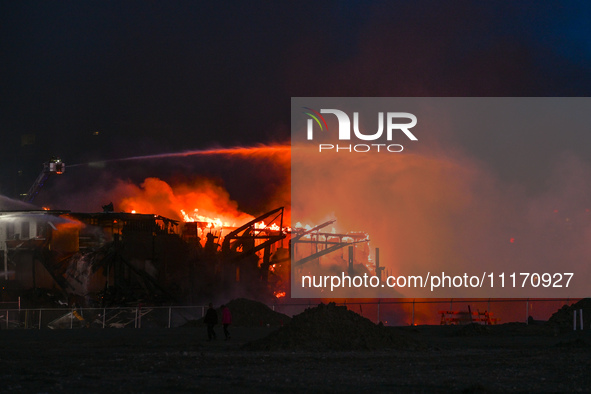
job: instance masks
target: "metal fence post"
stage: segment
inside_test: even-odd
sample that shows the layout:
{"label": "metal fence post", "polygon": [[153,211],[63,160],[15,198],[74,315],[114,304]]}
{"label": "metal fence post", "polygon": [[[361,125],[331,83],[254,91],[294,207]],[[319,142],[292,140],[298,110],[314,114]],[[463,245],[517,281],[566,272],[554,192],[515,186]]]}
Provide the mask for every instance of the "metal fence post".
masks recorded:
{"label": "metal fence post", "polygon": [[[67,319],[67,314],[63,314],[67,308],[60,309],[47,308],[29,309],[25,308],[15,309],[5,309],[5,314],[6,320],[3,329],[29,329],[38,328],[39,330],[44,329],[44,320],[43,311],[47,309],[50,313],[47,318],[49,325],[54,318],[53,313],[59,310],[60,314],[60,322],[64,323],[63,319]],[[161,316],[157,311],[168,309],[168,315],[166,328],[172,328],[172,307],[192,310],[201,308],[203,317],[207,307],[202,305],[184,306],[170,306],[155,307],[154,310],[144,308],[144,313],[142,313],[142,307],[130,308],[125,308],[125,312],[135,308],[135,320],[134,325],[136,329],[142,329],[142,317],[150,313],[156,314],[159,321],[158,326],[162,328],[161,321]],[[419,324],[416,321],[416,303],[423,304],[428,309],[434,305],[444,305],[449,301],[450,311],[453,306],[453,299],[436,301],[417,301],[415,299],[400,301],[385,301],[386,309],[386,317],[390,317],[388,306],[393,304],[397,304],[402,306],[400,313],[404,314],[405,306],[411,303],[411,325]],[[487,310],[484,314],[490,320],[486,320],[492,325],[499,321],[499,317],[490,318],[492,305],[499,302],[508,302],[511,312],[517,312],[518,316],[519,303],[524,299],[519,299],[499,300],[490,298],[486,300],[475,300],[461,299],[467,302],[487,302]],[[374,302],[349,302],[345,301],[338,304],[363,315],[362,307],[366,304],[366,312],[370,313],[371,305],[376,306],[377,325],[381,322],[382,315],[381,306],[381,299],[377,298]],[[286,304],[273,303],[267,306],[275,311],[284,311],[289,312],[298,311],[311,303],[308,299],[308,303]],[[70,307],[70,324],[69,328],[73,330],[73,320],[77,319],[77,328],[80,328],[85,321],[83,312],[91,309],[89,308],[74,308]],[[584,329],[585,322],[582,310],[577,310],[573,317],[573,328],[578,331]],[[553,302],[556,300],[544,300],[532,299],[526,298],[526,325],[532,312],[534,302]],[[107,328],[106,321],[106,307],[104,307],[102,317],[102,329]],[[421,324],[430,324],[431,318],[424,315],[419,320]],[[17,315],[12,327],[9,320],[11,312]],[[35,324],[34,311],[38,311],[38,320]],[[395,311],[396,318],[400,317],[404,320],[404,317]],[[61,329],[68,329],[67,322],[65,325],[61,325]],[[586,317],[587,327],[590,327],[589,322],[590,318]],[[125,318],[127,326],[129,326],[128,314]],[[355,305],[359,305],[359,311],[355,310]],[[563,301],[568,299],[555,299]],[[540,310],[545,314],[545,309]],[[0,303],[0,306],[4,306],[4,303]],[[101,309],[95,308],[95,312]],[[529,305],[531,300],[532,305]]]}
{"label": "metal fence post", "polygon": [[573,331],[576,331],[577,329],[577,310],[575,310],[577,309],[573,310]]}
{"label": "metal fence post", "polygon": [[377,308],[377,322],[379,325],[380,321],[380,299],[378,299]]}

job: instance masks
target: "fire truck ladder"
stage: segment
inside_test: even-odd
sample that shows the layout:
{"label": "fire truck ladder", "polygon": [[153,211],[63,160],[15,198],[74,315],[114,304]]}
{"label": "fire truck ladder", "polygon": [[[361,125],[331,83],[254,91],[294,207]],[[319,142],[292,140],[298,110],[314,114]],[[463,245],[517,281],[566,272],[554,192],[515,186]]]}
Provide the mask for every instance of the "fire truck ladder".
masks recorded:
{"label": "fire truck ladder", "polygon": [[39,191],[50,176],[54,174],[61,175],[65,170],[65,164],[58,158],[51,158],[48,162],[43,163],[43,168],[41,172],[27,193],[23,196],[22,200],[28,203],[32,203]]}

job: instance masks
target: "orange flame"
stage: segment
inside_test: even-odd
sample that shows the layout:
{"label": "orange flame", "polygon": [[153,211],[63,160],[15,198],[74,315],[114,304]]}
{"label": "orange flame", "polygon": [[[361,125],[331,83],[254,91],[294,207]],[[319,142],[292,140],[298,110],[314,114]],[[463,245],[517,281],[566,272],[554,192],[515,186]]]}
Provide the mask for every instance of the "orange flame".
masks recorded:
{"label": "orange flame", "polygon": [[240,224],[233,221],[236,218],[222,218],[216,217],[214,218],[198,214],[199,209],[195,208],[190,214],[186,213],[185,210],[181,209],[180,212],[184,221],[187,222],[204,222],[208,223],[207,227],[213,227],[217,228],[228,227],[235,227]]}
{"label": "orange flame", "polygon": [[118,207],[127,212],[133,211],[146,214],[155,213],[169,218],[191,222],[198,221],[207,222],[216,227],[229,227],[244,223],[253,219],[253,216],[240,211],[236,202],[230,199],[228,191],[208,180],[203,180],[190,185],[184,185],[172,186],[166,182],[157,178],[147,178],[139,187],[127,184],[121,186],[121,197],[115,200]]}
{"label": "orange flame", "polygon": [[[267,224],[263,221],[257,223],[255,223],[254,228],[258,230],[265,230],[277,232],[281,231],[281,227],[277,224],[275,223]],[[283,226],[283,232],[291,232],[291,228],[287,226]]]}
{"label": "orange flame", "polygon": [[[146,178],[140,186],[121,182],[115,191],[115,196],[111,197],[118,208],[126,212],[134,211],[138,213],[151,214],[157,214],[170,218],[190,222],[205,222],[209,228],[232,227],[241,225],[253,219],[252,215],[245,213],[238,209],[238,203],[230,198],[229,193],[222,187],[213,181],[202,178],[187,184],[170,184],[163,180],[156,178]],[[221,155],[241,157],[247,160],[257,160],[270,161],[284,169],[285,181],[275,194],[269,196],[266,205],[270,210],[279,206],[285,206],[284,223],[289,223],[290,187],[290,175],[291,153],[289,145],[261,145],[253,147],[239,147],[181,152],[183,153],[148,156],[144,158],[176,156],[205,155]],[[279,226],[275,224],[266,228],[272,231],[280,231]]]}

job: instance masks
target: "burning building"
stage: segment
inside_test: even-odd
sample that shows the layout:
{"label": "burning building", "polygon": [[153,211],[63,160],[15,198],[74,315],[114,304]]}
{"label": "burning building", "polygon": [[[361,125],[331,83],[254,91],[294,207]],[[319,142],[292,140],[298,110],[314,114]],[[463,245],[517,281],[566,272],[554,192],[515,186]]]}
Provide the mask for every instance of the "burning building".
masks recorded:
{"label": "burning building", "polygon": [[291,260],[294,255],[296,266],[300,269],[306,265],[312,268],[330,253],[349,246],[348,261],[349,272],[369,269],[361,264],[353,264],[353,246],[365,245],[356,252],[367,251],[365,234],[351,235],[319,232],[323,225],[310,228],[291,229],[283,224],[284,208],[277,208],[236,227],[224,227],[210,221],[193,221],[183,222],[157,215],[106,211],[97,213],[82,213],[52,210],[34,210],[0,211],[0,281],[7,292],[46,289],[59,294],[71,304],[90,306],[122,305],[130,302],[159,303],[192,303],[215,298],[241,295],[263,300],[284,296],[289,292]]}
{"label": "burning building", "polygon": [[[285,296],[290,290],[291,259],[295,259],[298,269],[313,269],[323,263],[332,264],[344,261],[344,269],[367,270],[366,264],[353,264],[353,253],[349,253],[349,261],[344,260],[342,250],[349,244],[354,244],[356,260],[365,261],[369,255],[367,234],[350,234],[322,233],[323,226],[288,228],[290,210],[276,208],[256,218],[241,211],[222,186],[206,179],[173,186],[160,179],[151,177],[139,185],[117,180],[112,183],[106,198],[111,198],[117,207],[127,212],[115,212],[111,204],[103,207],[103,212],[89,213],[43,209],[20,203],[0,212],[0,278],[7,293],[35,289],[50,290],[69,302],[87,306],[121,305],[130,302],[157,303],[194,303],[239,296],[262,300]],[[285,184],[289,185],[289,148],[283,146],[188,152],[197,155],[221,154],[280,163]],[[45,163],[39,178],[23,200],[31,201],[50,175],[63,173],[65,166],[58,158]],[[64,204],[91,199],[86,191],[79,191],[60,203]],[[279,188],[268,197],[271,201],[289,202],[276,196],[285,194],[284,188]]]}
{"label": "burning building", "polygon": [[[84,305],[110,305],[136,301],[156,303],[169,302],[189,302],[218,296],[222,293],[248,294],[256,298],[263,299],[280,291],[287,280],[278,277],[278,272],[288,272],[277,267],[276,256],[284,256],[286,250],[281,243],[287,235],[283,227],[283,208],[278,208],[240,226],[232,228],[218,227],[212,222],[181,222],[158,215],[108,212],[88,213],[48,210],[0,211],[0,254],[1,280],[6,291],[17,291],[38,288],[49,289],[62,294],[69,302]],[[287,265],[289,259],[283,258],[282,263]]]}

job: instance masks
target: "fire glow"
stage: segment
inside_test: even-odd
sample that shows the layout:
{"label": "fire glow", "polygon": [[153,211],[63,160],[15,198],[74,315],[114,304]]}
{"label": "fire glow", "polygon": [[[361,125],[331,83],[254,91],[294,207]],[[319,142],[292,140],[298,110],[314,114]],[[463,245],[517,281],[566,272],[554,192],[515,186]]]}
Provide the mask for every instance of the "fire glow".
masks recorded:
{"label": "fire glow", "polygon": [[222,187],[209,180],[199,180],[191,184],[171,185],[159,178],[148,178],[139,186],[128,184],[121,184],[114,199],[115,205],[126,212],[133,212],[146,214],[154,213],[177,220],[188,222],[206,222],[212,224],[208,227],[231,227],[255,219],[250,215],[240,211],[236,202],[231,199],[228,192]]}
{"label": "fire glow", "polygon": [[235,222],[225,221],[221,218],[217,217],[213,218],[206,216],[201,215],[198,213],[199,209],[195,208],[192,212],[188,214],[182,208],[180,211],[184,222],[203,222],[208,223],[207,227],[210,228],[214,227],[217,228],[232,227],[236,227],[237,224]]}
{"label": "fire glow", "polygon": [[[240,210],[237,202],[231,199],[227,190],[218,182],[198,176],[192,181],[181,184],[175,184],[150,176],[139,186],[121,180],[110,195],[117,208],[127,212],[148,213],[155,213],[169,218],[186,222],[196,222],[207,223],[207,228],[226,228],[239,226],[255,218],[253,216]],[[286,144],[262,145],[250,147],[239,147],[199,150],[132,157],[108,161],[119,161],[183,157],[198,155],[211,155],[232,156],[248,162],[271,162],[281,168],[285,179],[273,194],[269,195],[263,209],[271,209],[281,205],[286,207],[286,223],[289,223],[291,146]],[[258,223],[256,228],[272,231],[281,231],[276,223],[268,228],[265,224]]]}

